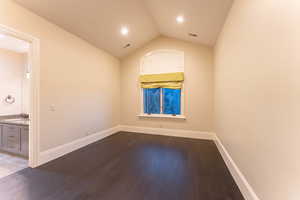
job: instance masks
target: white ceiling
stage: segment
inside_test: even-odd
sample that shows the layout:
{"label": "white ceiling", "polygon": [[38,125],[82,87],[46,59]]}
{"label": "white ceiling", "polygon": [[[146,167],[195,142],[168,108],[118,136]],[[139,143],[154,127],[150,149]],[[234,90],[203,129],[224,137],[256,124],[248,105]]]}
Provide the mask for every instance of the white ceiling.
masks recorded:
{"label": "white ceiling", "polygon": [[10,35],[5,35],[0,33],[0,49],[4,49],[12,51],[19,53],[25,53],[29,51],[30,45],[28,42],[21,40],[18,39],[14,37],[8,36]]}
{"label": "white ceiling", "polygon": [[[41,16],[86,40],[92,44],[118,57],[123,57],[158,36],[163,35],[180,39],[213,46],[225,20],[233,0],[91,0],[87,1],[79,0],[14,0],[19,4],[31,10]],[[130,29],[128,36],[121,36],[120,31],[121,26],[126,26]],[[175,18],[179,15],[183,15],[186,21],[182,24],[177,24]],[[193,38],[187,35],[191,32],[198,34],[198,38]],[[128,43],[132,45],[128,48],[122,48]]]}
{"label": "white ceiling", "polygon": [[[214,45],[217,39],[218,35],[221,30],[233,1],[231,0],[145,0],[146,4],[157,25],[158,29],[160,33],[167,36],[199,43],[205,44],[210,46]],[[178,25],[175,19],[179,15],[183,15],[185,19],[185,23]],[[188,33],[194,33],[198,35],[197,39],[189,36],[188,37]]]}

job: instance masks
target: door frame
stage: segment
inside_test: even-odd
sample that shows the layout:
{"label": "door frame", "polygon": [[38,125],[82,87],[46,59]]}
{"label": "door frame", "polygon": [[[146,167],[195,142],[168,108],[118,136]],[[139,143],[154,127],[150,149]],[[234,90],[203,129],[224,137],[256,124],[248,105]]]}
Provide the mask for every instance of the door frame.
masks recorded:
{"label": "door frame", "polygon": [[29,114],[30,118],[29,135],[29,167],[33,168],[39,166],[40,138],[40,101],[39,97],[40,85],[40,40],[30,35],[11,28],[4,25],[0,24],[0,33],[7,35],[29,42],[30,46],[28,54],[28,63],[30,66],[30,105]]}

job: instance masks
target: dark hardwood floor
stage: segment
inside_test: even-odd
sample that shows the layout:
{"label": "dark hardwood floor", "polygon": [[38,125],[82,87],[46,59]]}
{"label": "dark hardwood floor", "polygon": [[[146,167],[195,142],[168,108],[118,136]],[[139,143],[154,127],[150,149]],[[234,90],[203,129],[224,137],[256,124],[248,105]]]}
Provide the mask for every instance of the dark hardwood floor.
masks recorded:
{"label": "dark hardwood floor", "polygon": [[28,168],[0,180],[0,199],[7,200],[243,200],[241,193],[230,174],[215,145],[212,141],[188,139],[130,133],[122,132],[106,138],[35,169]]}

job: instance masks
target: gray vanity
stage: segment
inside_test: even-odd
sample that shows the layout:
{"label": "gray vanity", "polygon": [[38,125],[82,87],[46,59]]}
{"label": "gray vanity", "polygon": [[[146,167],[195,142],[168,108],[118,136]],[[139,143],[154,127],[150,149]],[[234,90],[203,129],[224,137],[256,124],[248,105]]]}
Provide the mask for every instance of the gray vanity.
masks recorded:
{"label": "gray vanity", "polygon": [[27,118],[17,117],[19,118],[11,118],[1,119],[0,122],[0,150],[3,151],[15,154],[26,157],[28,157],[29,153],[29,119]]}

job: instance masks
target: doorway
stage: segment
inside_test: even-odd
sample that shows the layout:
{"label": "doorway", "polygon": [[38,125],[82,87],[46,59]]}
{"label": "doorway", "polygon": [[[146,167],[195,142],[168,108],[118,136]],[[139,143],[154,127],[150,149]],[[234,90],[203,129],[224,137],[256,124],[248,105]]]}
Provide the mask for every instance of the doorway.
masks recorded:
{"label": "doorway", "polygon": [[[3,62],[1,68],[8,70],[7,75],[2,74],[7,80],[5,81],[11,81],[12,84],[8,84],[2,79],[0,90],[0,174],[0,178],[6,175],[8,175],[28,166],[33,168],[39,166],[39,84],[39,40],[36,38],[3,25],[0,25],[0,53],[8,53],[11,57],[9,58],[11,62]],[[23,68],[18,69],[17,63],[23,65]],[[1,160],[4,167],[1,175]],[[10,85],[15,87],[4,87],[4,85]],[[14,67],[15,71],[11,72],[10,71]],[[17,64],[13,67],[9,64]],[[5,55],[2,59],[6,59]]]}

